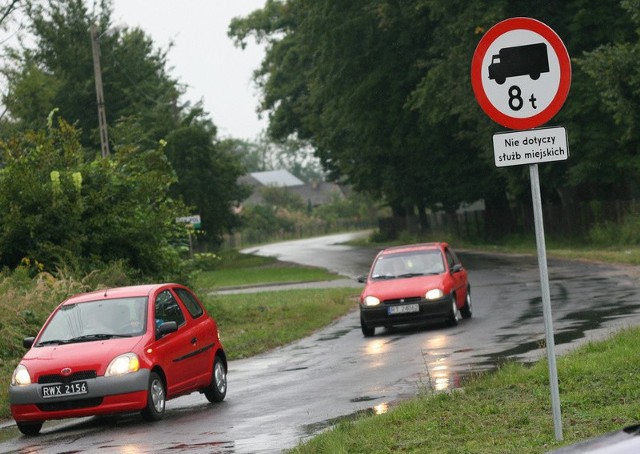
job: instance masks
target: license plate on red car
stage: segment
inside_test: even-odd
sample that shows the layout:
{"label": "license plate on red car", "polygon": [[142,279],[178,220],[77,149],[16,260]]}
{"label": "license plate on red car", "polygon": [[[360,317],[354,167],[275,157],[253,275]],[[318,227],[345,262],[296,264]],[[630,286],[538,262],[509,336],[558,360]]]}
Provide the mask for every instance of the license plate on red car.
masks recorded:
{"label": "license plate on red car", "polygon": [[407,305],[393,306],[388,307],[388,315],[411,313],[419,312],[419,305],[417,304],[411,304]]}
{"label": "license plate on red car", "polygon": [[42,386],[41,390],[41,394],[43,398],[49,398],[67,396],[87,394],[88,390],[87,383],[83,381],[81,382],[77,382],[65,384],[58,384],[48,385]]}

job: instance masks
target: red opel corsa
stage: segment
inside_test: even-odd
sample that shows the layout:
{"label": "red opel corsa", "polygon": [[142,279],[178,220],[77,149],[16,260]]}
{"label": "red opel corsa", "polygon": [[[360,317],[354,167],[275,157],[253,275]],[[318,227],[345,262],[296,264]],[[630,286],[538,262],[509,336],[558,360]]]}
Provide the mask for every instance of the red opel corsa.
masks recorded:
{"label": "red opel corsa", "polygon": [[62,302],[49,317],[36,337],[24,338],[24,346],[29,349],[13,373],[9,393],[11,412],[20,431],[26,435],[37,435],[46,420],[140,411],[144,418],[151,421],[162,419],[166,400],[197,391],[203,393],[210,402],[220,402],[225,398],[227,387],[227,359],[220,340],[215,320],[209,316],[200,301],[190,289],[178,284],[156,284],[114,288],[76,295]]}
{"label": "red opel corsa", "polygon": [[365,337],[374,336],[376,327],[420,323],[436,320],[445,320],[451,325],[457,325],[460,318],[470,318],[472,314],[471,292],[467,272],[454,252],[447,243],[424,243],[392,247],[378,252],[367,277],[359,280],[366,283],[360,297],[360,314],[361,328]]}

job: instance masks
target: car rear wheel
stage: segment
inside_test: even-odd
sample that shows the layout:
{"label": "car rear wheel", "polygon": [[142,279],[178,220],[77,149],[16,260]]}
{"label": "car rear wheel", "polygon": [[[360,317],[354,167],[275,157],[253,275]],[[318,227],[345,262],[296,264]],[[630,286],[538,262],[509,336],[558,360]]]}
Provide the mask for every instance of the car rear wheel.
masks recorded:
{"label": "car rear wheel", "polygon": [[211,403],[220,402],[225,399],[227,388],[227,376],[226,369],[222,360],[219,356],[216,356],[214,360],[211,383],[209,385],[204,391],[205,396]]}
{"label": "car rear wheel", "polygon": [[471,318],[472,316],[472,305],[471,292],[469,287],[467,291],[465,303],[463,307],[460,312],[461,312],[462,318],[467,319]]}
{"label": "car rear wheel", "polygon": [[149,382],[147,402],[147,406],[141,413],[144,419],[151,421],[156,421],[163,418],[165,410],[165,403],[166,397],[164,384],[159,375],[155,372],[151,372]]}
{"label": "car rear wheel", "polygon": [[449,317],[447,320],[447,324],[450,326],[457,326],[460,317],[460,313],[457,307],[456,302],[456,298],[454,294],[452,297],[452,304]]}
{"label": "car rear wheel", "polygon": [[375,332],[375,327],[370,327],[366,325],[362,316],[360,318],[361,328],[362,332],[365,337],[370,337],[374,336]]}
{"label": "car rear wheel", "polygon": [[33,436],[38,435],[42,427],[43,423],[41,422],[16,422],[17,426],[20,432],[28,436]]}

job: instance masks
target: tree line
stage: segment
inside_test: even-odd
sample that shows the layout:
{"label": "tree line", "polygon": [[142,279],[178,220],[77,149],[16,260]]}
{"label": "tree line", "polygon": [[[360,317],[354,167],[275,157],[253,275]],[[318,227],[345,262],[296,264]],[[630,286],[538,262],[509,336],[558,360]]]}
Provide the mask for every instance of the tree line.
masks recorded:
{"label": "tree line", "polygon": [[[356,189],[391,207],[397,217],[414,214],[426,225],[425,213],[439,209],[452,213],[463,204],[484,198],[489,214],[509,205],[530,204],[528,172],[523,167],[497,168],[493,163],[492,134],[503,130],[483,113],[474,98],[470,80],[470,67],[474,51],[484,32],[503,19],[522,16],[536,18],[553,28],[565,43],[572,61],[572,86],[566,104],[550,125],[566,126],[572,156],[566,161],[540,166],[543,202],[568,206],[572,203],[634,198],[638,196],[639,166],[638,154],[639,68],[636,57],[639,49],[640,2],[636,0],[570,1],[502,0],[357,0],[349,1],[267,0],[262,9],[233,20],[228,33],[241,48],[251,39],[266,44],[266,56],[254,77],[262,92],[261,109],[269,115],[269,134],[277,140],[294,135],[312,145],[331,179],[351,182]],[[505,219],[489,219],[488,223],[503,224]]]}

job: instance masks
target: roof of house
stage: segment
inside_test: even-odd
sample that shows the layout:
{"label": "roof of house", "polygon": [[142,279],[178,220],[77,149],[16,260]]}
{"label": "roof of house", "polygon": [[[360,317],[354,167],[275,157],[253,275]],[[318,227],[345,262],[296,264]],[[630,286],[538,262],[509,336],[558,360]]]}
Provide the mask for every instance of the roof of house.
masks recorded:
{"label": "roof of house", "polygon": [[256,180],[260,184],[266,186],[274,186],[287,187],[303,185],[305,183],[286,170],[271,170],[273,171],[253,172],[248,175]]}

